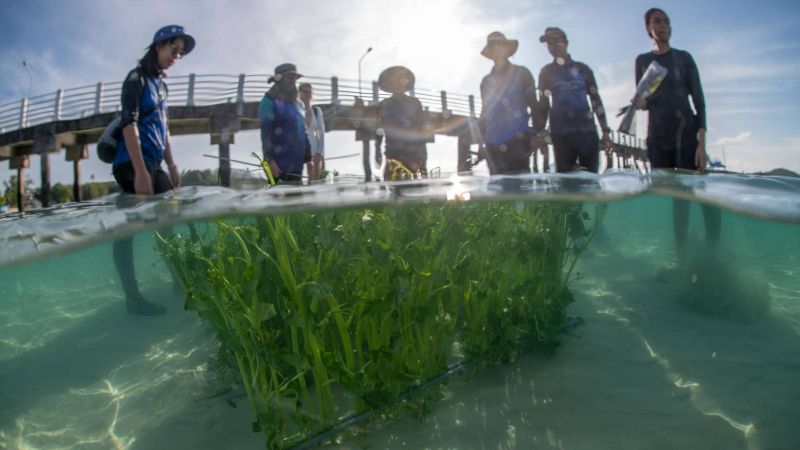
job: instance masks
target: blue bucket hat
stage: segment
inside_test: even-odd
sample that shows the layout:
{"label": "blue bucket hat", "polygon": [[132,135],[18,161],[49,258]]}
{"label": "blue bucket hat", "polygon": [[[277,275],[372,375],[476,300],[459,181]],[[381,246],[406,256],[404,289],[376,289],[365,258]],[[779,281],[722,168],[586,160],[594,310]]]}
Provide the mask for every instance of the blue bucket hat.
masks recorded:
{"label": "blue bucket hat", "polygon": [[151,45],[155,45],[161,42],[173,39],[174,38],[181,38],[185,40],[184,55],[185,55],[191,52],[195,45],[195,39],[190,35],[185,33],[184,28],[178,25],[167,25],[158,30],[154,36],[153,41]]}

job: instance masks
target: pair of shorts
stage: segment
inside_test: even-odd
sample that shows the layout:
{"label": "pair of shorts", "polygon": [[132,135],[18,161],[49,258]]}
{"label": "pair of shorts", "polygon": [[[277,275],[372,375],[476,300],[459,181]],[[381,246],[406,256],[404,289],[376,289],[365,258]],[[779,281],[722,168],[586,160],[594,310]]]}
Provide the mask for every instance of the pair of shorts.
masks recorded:
{"label": "pair of shorts", "polygon": [[513,138],[504,144],[486,144],[487,161],[491,175],[502,174],[522,174],[531,172],[530,163],[531,148],[530,141],[530,136],[525,135],[518,137]]}
{"label": "pair of shorts", "polygon": [[581,131],[572,133],[554,134],[551,135],[557,172],[568,172],[575,171],[579,166],[597,174],[599,165],[599,139],[596,131]]}
{"label": "pair of shorts", "polygon": [[[132,162],[127,162],[113,166],[113,176],[123,192],[135,194],[135,190],[134,183],[135,173]],[[154,165],[146,162],[145,165],[150,176],[153,187],[154,194],[159,194],[173,189],[173,185],[169,176],[162,170],[160,165]]]}
{"label": "pair of shorts", "polygon": [[698,144],[697,133],[697,128],[694,126],[687,126],[679,136],[672,137],[672,139],[651,137],[647,138],[647,154],[652,168],[663,168],[697,170],[698,168],[695,162],[695,156]]}

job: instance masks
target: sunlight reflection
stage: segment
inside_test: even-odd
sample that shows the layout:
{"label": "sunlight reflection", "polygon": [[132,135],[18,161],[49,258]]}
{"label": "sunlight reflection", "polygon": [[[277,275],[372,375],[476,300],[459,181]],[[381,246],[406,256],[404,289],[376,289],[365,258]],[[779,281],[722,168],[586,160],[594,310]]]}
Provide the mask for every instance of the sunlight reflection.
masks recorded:
{"label": "sunlight reflection", "polygon": [[733,428],[743,432],[749,450],[756,450],[760,449],[760,445],[756,442],[754,434],[755,430],[755,426],[751,423],[746,424],[738,422],[728,416],[720,410],[711,399],[703,394],[700,383],[691,381],[684,381],[683,377],[673,371],[669,362],[655,351],[647,340],[647,339],[640,335],[644,345],[650,355],[667,373],[668,378],[673,382],[676,387],[683,389],[688,389],[690,393],[690,399],[699,412],[707,416],[715,416],[721,418]]}
{"label": "sunlight reflection", "polygon": [[453,185],[447,190],[447,201],[456,201],[465,202],[470,200],[471,196],[469,191],[467,187],[461,183],[461,179],[456,173],[449,178]]}

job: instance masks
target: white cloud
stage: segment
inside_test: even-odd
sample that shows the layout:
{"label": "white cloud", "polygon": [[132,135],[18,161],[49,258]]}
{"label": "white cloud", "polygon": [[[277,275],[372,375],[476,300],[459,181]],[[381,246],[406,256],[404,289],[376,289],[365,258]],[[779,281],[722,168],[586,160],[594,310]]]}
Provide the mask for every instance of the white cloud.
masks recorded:
{"label": "white cloud", "polygon": [[716,140],[712,145],[715,146],[722,146],[735,144],[739,144],[743,143],[747,141],[751,138],[752,134],[750,131],[745,131],[736,136],[732,137],[723,137]]}

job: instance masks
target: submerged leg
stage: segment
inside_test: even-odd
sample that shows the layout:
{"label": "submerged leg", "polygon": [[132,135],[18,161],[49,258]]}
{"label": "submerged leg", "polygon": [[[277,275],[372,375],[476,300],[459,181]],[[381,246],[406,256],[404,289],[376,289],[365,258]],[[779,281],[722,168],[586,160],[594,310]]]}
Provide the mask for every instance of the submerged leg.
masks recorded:
{"label": "submerged leg", "polygon": [[673,199],[673,223],[676,247],[679,265],[686,263],[686,242],[688,233],[689,219],[689,202],[681,199]]}
{"label": "submerged leg", "polygon": [[707,247],[712,256],[716,256],[721,232],[721,210],[715,207],[707,205],[702,205],[702,211],[704,216],[706,240]]}
{"label": "submerged leg", "polygon": [[133,251],[133,237],[115,241],[113,245],[114,262],[122,285],[126,300],[126,308],[129,313],[143,315],[156,315],[163,314],[167,311],[164,307],[145,300],[138,288],[135,273]]}

